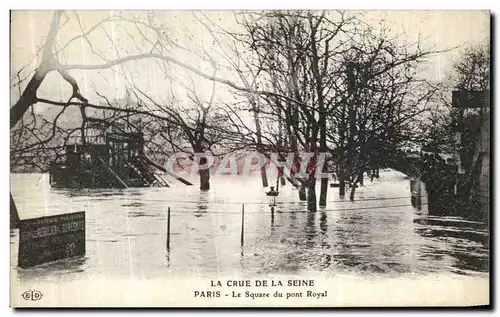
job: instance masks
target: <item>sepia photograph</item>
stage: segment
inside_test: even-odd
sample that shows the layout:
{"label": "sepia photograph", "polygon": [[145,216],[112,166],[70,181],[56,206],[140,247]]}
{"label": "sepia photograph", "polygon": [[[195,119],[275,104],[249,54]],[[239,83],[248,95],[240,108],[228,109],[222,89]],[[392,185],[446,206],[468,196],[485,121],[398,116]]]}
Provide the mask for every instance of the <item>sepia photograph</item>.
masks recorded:
{"label": "sepia photograph", "polygon": [[182,10],[95,10],[11,10],[10,15],[10,306],[17,307],[425,307],[490,306],[490,216],[491,12],[487,10]]}

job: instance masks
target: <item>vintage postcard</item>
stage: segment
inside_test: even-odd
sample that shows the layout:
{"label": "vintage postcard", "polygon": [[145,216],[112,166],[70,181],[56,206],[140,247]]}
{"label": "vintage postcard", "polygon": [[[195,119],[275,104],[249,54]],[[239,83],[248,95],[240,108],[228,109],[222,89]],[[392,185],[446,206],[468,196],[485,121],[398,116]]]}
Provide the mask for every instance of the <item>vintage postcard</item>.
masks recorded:
{"label": "vintage postcard", "polygon": [[353,307],[490,306],[490,11],[119,11],[11,11],[10,118],[10,295],[12,307]]}

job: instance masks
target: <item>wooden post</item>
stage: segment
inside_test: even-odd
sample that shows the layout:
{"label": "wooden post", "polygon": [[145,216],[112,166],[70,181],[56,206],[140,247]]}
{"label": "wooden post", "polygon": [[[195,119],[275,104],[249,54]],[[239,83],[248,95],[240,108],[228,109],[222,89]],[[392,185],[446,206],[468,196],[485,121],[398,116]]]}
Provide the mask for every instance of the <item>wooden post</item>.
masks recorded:
{"label": "wooden post", "polygon": [[10,229],[17,229],[19,224],[20,219],[19,216],[17,208],[14,201],[11,192],[10,195]]}
{"label": "wooden post", "polygon": [[241,247],[243,247],[244,243],[244,216],[245,218],[244,209],[244,205],[242,205],[242,215],[241,232]]}
{"label": "wooden post", "polygon": [[167,250],[169,253],[170,249],[170,210],[171,212],[170,207],[168,207],[167,220]]}

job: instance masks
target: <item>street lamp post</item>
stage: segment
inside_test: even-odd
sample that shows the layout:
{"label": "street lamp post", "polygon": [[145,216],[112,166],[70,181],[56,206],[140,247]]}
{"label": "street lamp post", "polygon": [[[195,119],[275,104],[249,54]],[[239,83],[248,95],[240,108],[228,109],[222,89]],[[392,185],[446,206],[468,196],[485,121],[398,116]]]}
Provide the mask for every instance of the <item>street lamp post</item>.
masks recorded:
{"label": "street lamp post", "polygon": [[270,188],[270,191],[266,193],[268,200],[268,204],[271,208],[271,211],[274,211],[274,207],[277,205],[276,202],[276,197],[277,197],[279,193],[277,190],[276,191],[272,185]]}
{"label": "street lamp post", "polygon": [[271,186],[270,189],[270,191],[266,193],[268,200],[268,204],[271,208],[271,223],[273,227],[274,221],[274,208],[277,204],[276,203],[276,197],[278,196],[279,192],[276,190],[273,189],[275,188]]}

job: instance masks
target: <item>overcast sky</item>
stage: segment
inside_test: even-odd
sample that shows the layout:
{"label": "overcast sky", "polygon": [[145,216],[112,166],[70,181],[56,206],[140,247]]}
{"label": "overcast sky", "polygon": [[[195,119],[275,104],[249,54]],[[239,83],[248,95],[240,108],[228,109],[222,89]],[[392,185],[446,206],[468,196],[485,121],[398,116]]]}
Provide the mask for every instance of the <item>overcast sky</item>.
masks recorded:
{"label": "overcast sky", "polygon": [[[393,34],[404,34],[409,41],[415,41],[420,38],[424,47],[437,50],[443,50],[483,42],[489,40],[490,24],[489,12],[481,11],[371,11],[364,14],[363,19],[377,28],[383,20],[391,26]],[[15,77],[18,70],[30,62],[48,32],[52,13],[44,11],[14,11],[11,17],[11,78]],[[205,47],[209,54],[216,56],[213,41],[207,28],[198,22],[191,11],[162,11],[156,13],[156,20],[165,26],[170,36],[183,46],[198,50]],[[150,60],[126,65],[128,70],[135,81],[141,83],[141,88],[160,99],[171,95],[167,92],[173,84],[175,92],[181,100],[184,88],[166,78],[157,65]],[[122,56],[137,49],[126,33],[128,29],[131,35],[140,38],[133,28],[121,22],[106,23],[107,33],[96,31],[90,39],[95,43],[94,48],[111,57]],[[124,81],[112,71],[71,71],[79,83],[83,94],[93,102],[97,102],[93,86],[110,98],[124,96]],[[76,64],[94,64],[103,62],[98,58],[89,54],[89,49],[84,39],[79,39],[68,48],[62,57],[63,63]],[[428,65],[425,77],[434,80],[444,80],[449,75],[451,63],[458,53],[457,49],[432,58]],[[208,100],[213,90],[213,84],[192,74],[190,75],[175,67],[170,67],[169,72],[190,87],[196,87],[196,93],[203,99]],[[57,73],[50,75],[41,87],[39,95],[56,100],[66,100],[70,94],[69,86],[61,80]],[[196,56],[173,48],[168,54],[209,74],[214,73],[210,63]],[[211,20],[227,30],[237,30],[232,12],[221,12],[211,11],[205,13]],[[81,18],[84,29],[88,29],[104,18],[111,16],[117,12],[105,11],[97,12],[85,11],[77,13]],[[58,33],[58,42],[62,45],[81,31],[76,19],[72,18]],[[216,97],[227,96],[227,89],[220,84],[216,84]],[[12,99],[11,104],[17,101],[18,88],[14,88],[11,93]],[[130,16],[140,16],[146,19],[148,14],[141,12],[131,12]],[[33,70],[37,62],[36,58],[31,65],[21,74],[26,75],[28,70]],[[116,40],[116,48],[112,46],[107,38],[108,34]],[[222,70],[217,74],[222,77],[228,76]],[[138,43],[147,49],[147,43]],[[74,13],[70,11],[69,16],[74,18]]]}

